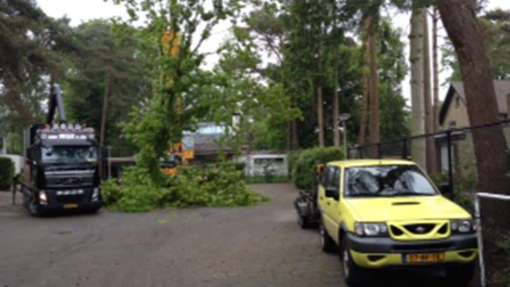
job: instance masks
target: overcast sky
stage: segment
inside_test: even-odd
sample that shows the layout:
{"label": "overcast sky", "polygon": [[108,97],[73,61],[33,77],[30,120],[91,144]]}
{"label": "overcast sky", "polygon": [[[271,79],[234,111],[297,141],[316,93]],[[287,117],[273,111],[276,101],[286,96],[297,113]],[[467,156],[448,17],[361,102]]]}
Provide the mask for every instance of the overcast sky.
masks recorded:
{"label": "overcast sky", "polygon": [[[65,16],[71,19],[71,25],[78,25],[82,22],[98,18],[105,18],[118,17],[127,18],[127,14],[123,6],[112,5],[112,1],[96,0],[37,0],[40,7],[50,16],[58,18]],[[202,51],[205,52],[214,52],[224,40],[228,38],[228,26],[220,25],[214,29],[212,36],[204,45]],[[386,14],[390,14],[395,26],[400,28],[403,32],[402,36],[404,43],[408,42],[410,15],[409,13],[402,13],[395,11],[385,11]],[[488,9],[502,8],[503,9],[510,9],[510,0],[489,0],[489,4]],[[402,82],[403,93],[406,98],[410,99],[410,89],[409,76]],[[212,54],[207,60],[209,66],[213,66],[217,59],[219,58]],[[443,83],[449,74],[449,71],[443,71],[441,75],[441,83]],[[445,94],[446,86],[441,87],[441,96]],[[406,57],[408,57],[409,51],[409,47],[407,44],[406,51]],[[441,30],[441,35],[445,36],[444,30]]]}

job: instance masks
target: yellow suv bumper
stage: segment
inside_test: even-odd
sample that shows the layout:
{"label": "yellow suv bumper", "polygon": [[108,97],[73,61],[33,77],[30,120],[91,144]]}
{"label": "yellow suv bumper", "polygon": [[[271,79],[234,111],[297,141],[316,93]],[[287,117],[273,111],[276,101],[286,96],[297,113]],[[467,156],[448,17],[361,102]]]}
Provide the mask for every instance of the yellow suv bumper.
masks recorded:
{"label": "yellow suv bumper", "polygon": [[[352,234],[348,234],[347,238],[350,251],[353,261],[360,267],[373,269],[391,267],[446,265],[464,264],[471,263],[477,258],[478,254],[477,243],[475,234],[461,235],[454,235],[447,239],[441,240],[401,242],[388,238],[373,238],[359,237]],[[408,256],[413,254],[441,254],[440,259],[432,262],[422,263],[417,263],[407,262]]]}

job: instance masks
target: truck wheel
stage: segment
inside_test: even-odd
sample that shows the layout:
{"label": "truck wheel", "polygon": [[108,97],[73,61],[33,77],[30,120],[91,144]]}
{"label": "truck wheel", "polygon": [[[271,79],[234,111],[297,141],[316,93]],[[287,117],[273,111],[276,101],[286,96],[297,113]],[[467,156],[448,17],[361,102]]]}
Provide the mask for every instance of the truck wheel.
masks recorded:
{"label": "truck wheel", "polygon": [[37,205],[31,200],[28,205],[28,211],[31,216],[35,217],[39,217],[41,214],[37,207]]}
{"label": "truck wheel", "polygon": [[474,276],[475,270],[475,263],[470,263],[470,264],[447,267],[446,271],[446,275],[449,286],[457,286],[461,287],[469,286],[469,284],[472,280]]}
{"label": "truck wheel", "polygon": [[340,259],[342,263],[342,271],[344,279],[348,286],[355,286],[363,282],[364,274],[364,270],[360,267],[354,262],[350,253],[349,244],[346,237],[344,235],[341,240],[340,249]]}
{"label": "truck wheel", "polygon": [[323,252],[328,253],[333,253],[336,249],[336,244],[332,238],[330,237],[325,228],[322,222],[319,226],[319,231],[321,246]]}

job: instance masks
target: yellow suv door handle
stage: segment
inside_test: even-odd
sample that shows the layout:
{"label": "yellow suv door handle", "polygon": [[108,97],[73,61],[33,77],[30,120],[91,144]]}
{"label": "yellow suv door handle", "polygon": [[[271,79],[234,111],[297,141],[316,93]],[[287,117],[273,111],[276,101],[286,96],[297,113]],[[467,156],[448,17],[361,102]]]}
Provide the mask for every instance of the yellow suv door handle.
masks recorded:
{"label": "yellow suv door handle", "polygon": [[320,196],[320,200],[324,200],[324,197],[322,196]]}

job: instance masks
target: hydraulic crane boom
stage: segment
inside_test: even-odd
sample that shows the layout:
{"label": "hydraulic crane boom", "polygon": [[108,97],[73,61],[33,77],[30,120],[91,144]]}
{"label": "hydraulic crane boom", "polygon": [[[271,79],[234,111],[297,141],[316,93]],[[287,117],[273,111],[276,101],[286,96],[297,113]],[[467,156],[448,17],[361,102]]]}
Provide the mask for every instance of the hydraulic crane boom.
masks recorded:
{"label": "hydraulic crane boom", "polygon": [[46,123],[50,125],[54,122],[56,112],[58,108],[58,110],[60,121],[64,123],[67,122],[64,106],[62,94],[63,94],[60,85],[56,84],[54,84],[51,90],[49,102],[49,106]]}

